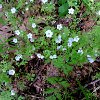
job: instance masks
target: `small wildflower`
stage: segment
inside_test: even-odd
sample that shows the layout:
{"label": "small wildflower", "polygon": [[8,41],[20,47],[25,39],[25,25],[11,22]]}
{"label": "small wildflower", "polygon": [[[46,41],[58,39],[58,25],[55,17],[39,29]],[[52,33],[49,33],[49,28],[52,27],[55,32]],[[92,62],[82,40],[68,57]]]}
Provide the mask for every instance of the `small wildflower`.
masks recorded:
{"label": "small wildflower", "polygon": [[49,1],[47,0],[42,0],[40,1],[44,4]]}
{"label": "small wildflower", "polygon": [[57,57],[57,55],[50,55],[50,57],[48,58],[52,59],[56,59]]}
{"label": "small wildflower", "polygon": [[25,2],[26,6],[28,3],[29,2]]}
{"label": "small wildflower", "polygon": [[19,30],[15,30],[15,34],[18,35],[20,34],[20,31]]}
{"label": "small wildflower", "polygon": [[61,36],[60,34],[56,40],[55,39],[56,43],[61,43],[62,39],[61,40]]}
{"label": "small wildflower", "polygon": [[0,9],[2,9],[2,4],[0,4]]}
{"label": "small wildflower", "polygon": [[94,59],[89,55],[87,55],[87,58],[90,63],[93,63],[94,61]]}
{"label": "small wildflower", "polygon": [[27,35],[28,39],[32,39],[32,33],[30,33]]}
{"label": "small wildflower", "polygon": [[18,60],[22,59],[22,55],[20,54],[18,54],[15,58],[16,61],[20,61]]}
{"label": "small wildflower", "polygon": [[73,38],[69,38],[68,41],[70,43],[71,43],[75,40]]}
{"label": "small wildflower", "polygon": [[100,15],[100,10],[95,14]]}
{"label": "small wildflower", "polygon": [[74,41],[77,42],[78,42],[80,38],[77,36],[75,38],[74,36]]}
{"label": "small wildflower", "polygon": [[32,28],[36,28],[36,24],[34,23],[32,23]]}
{"label": "small wildflower", "polygon": [[32,38],[30,38],[30,42],[34,42],[34,39]]}
{"label": "small wildflower", "polygon": [[30,2],[33,2],[33,0],[30,0]]}
{"label": "small wildflower", "polygon": [[69,9],[68,10],[69,15],[70,14],[74,14],[74,10],[75,9],[71,8]]}
{"label": "small wildflower", "polygon": [[37,57],[41,59],[43,59],[45,57],[39,53],[37,53]]}
{"label": "small wildflower", "polygon": [[62,48],[63,51],[67,50],[65,49],[67,48]]}
{"label": "small wildflower", "polygon": [[80,48],[77,53],[82,54],[83,54],[83,50]]}
{"label": "small wildflower", "polygon": [[16,43],[18,42],[16,37],[15,39],[14,37],[13,42]]}
{"label": "small wildflower", "polygon": [[34,52],[35,48],[34,45],[32,49]]}
{"label": "small wildflower", "polygon": [[15,7],[11,8],[11,10],[12,13],[13,15],[16,11]]}
{"label": "small wildflower", "polygon": [[9,70],[8,73],[10,75],[14,75],[15,74],[15,70],[11,69],[13,70]]}
{"label": "small wildflower", "polygon": [[59,46],[57,46],[57,50],[58,50],[63,46],[61,45]]}
{"label": "small wildflower", "polygon": [[58,24],[57,27],[58,30],[61,30],[63,28],[62,25],[63,24]]}
{"label": "small wildflower", "polygon": [[46,36],[47,37],[51,38],[53,34],[54,33],[50,30],[48,30],[45,32]]}
{"label": "small wildflower", "polygon": [[24,9],[27,11],[30,9],[27,7]]}
{"label": "small wildflower", "polygon": [[72,43],[68,43],[68,47],[71,47],[72,45]]}
{"label": "small wildflower", "polygon": [[15,90],[11,90],[11,95],[14,96],[15,94]]}

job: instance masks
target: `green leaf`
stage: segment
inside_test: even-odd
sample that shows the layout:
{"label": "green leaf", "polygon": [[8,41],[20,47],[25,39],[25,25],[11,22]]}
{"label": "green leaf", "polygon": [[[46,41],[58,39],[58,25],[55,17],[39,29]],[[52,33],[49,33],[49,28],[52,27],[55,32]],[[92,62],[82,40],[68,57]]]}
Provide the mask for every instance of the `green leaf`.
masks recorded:
{"label": "green leaf", "polygon": [[55,95],[58,100],[62,100],[62,95],[59,93],[55,93]]}
{"label": "green leaf", "polygon": [[63,59],[60,55],[57,59],[53,59],[53,65],[58,68],[62,68],[63,64],[64,65]]}
{"label": "green leaf", "polygon": [[58,3],[60,5],[64,4],[64,2],[65,4],[67,0],[59,0]]}
{"label": "green leaf", "polygon": [[48,82],[52,84],[56,84],[58,80],[57,77],[49,77],[47,80]]}
{"label": "green leaf", "polygon": [[48,100],[56,100],[56,98],[53,94],[52,96],[49,96],[45,99]]}
{"label": "green leaf", "polygon": [[49,94],[54,92],[56,90],[53,88],[49,88],[45,90],[45,94]]}
{"label": "green leaf", "polygon": [[58,11],[60,16],[60,17],[64,17],[67,13],[68,15],[68,10],[69,6],[68,3],[63,4],[62,6],[60,6]]}
{"label": "green leaf", "polygon": [[59,83],[61,84],[59,85],[61,85],[65,88],[69,87],[69,83],[65,82],[67,81],[63,81]]}

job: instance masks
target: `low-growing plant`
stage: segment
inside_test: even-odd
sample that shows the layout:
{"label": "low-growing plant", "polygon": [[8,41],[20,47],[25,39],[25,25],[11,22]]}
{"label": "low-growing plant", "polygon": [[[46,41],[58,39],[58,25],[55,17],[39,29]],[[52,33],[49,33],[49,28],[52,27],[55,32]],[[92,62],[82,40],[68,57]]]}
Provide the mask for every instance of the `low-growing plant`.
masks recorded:
{"label": "low-growing plant", "polygon": [[[92,63],[94,62],[96,57],[100,55],[99,51],[100,47],[99,45],[100,27],[98,24],[93,27],[90,32],[81,32],[78,27],[78,29],[77,30],[77,25],[81,18],[77,18],[77,14],[78,14],[80,9],[79,8],[81,1],[81,0],[60,0],[57,2],[59,6],[58,10],[60,17],[68,18],[72,18],[72,22],[70,22],[68,28],[67,26],[59,22],[56,26],[50,22],[54,21],[56,21],[54,13],[56,9],[54,4],[45,1],[44,3],[42,0],[41,10],[39,9],[40,13],[42,13],[43,18],[39,15],[31,15],[31,13],[28,13],[28,9],[24,9],[27,7],[31,10],[33,5],[34,7],[35,0],[29,2],[25,2],[25,0],[20,0],[17,2],[13,0],[7,4],[3,1],[1,0],[0,2],[3,6],[3,12],[0,16],[1,17],[0,22],[4,25],[6,22],[9,26],[10,25],[13,36],[14,37],[8,38],[6,42],[0,41],[0,55],[3,59],[0,63],[0,85],[4,82],[9,83],[11,83],[9,76],[12,76],[18,73],[14,69],[13,63],[16,67],[22,68],[20,67],[23,66],[27,64],[30,59],[32,59],[32,54],[36,55],[38,59],[42,59],[46,65],[48,63],[53,65],[61,71],[62,71],[67,77],[72,70],[73,70],[74,66],[80,66],[85,63],[89,62]],[[69,83],[65,81],[65,80],[61,78],[56,77],[54,78],[49,78],[47,79],[50,84],[58,84],[58,87],[53,88],[49,88],[46,92],[51,94],[51,96],[46,98],[48,100],[52,100],[50,99],[56,100],[56,98],[60,100],[65,100],[63,99],[69,98],[73,100],[73,98],[69,93],[66,88],[69,87]],[[91,12],[91,6],[93,10],[94,12],[97,6],[98,10],[99,10],[98,4],[97,3],[95,8],[93,5],[94,3],[89,0],[82,0],[83,3],[86,7],[87,8],[89,8],[88,12]],[[34,74],[27,74],[26,78],[31,81],[35,80],[33,78]],[[22,91],[25,87],[24,84],[21,83],[23,82],[19,82],[19,87]],[[1,97],[7,94],[9,94],[8,91],[6,91],[1,92]],[[8,54],[11,52],[12,56]],[[34,8],[34,11],[38,9]],[[83,92],[83,88],[80,87]],[[87,12],[84,14],[88,15]],[[65,91],[62,93],[63,89]],[[17,77],[21,77],[19,76],[14,76]],[[98,15],[97,13],[97,17],[98,19]],[[9,43],[10,40],[10,45]],[[7,54],[7,59],[6,57]],[[10,90],[12,89],[7,89]],[[87,99],[87,94],[86,97]]]}

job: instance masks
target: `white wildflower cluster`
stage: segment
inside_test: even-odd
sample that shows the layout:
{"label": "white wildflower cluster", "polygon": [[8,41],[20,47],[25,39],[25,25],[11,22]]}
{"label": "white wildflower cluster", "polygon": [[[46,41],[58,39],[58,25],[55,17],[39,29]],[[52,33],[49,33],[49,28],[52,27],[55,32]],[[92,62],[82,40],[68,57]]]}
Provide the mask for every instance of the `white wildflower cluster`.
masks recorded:
{"label": "white wildflower cluster", "polygon": [[48,0],[42,0],[40,1],[44,4],[48,2]]}
{"label": "white wildflower cluster", "polygon": [[53,32],[50,30],[48,30],[45,32],[46,36],[46,37],[51,38],[53,36]]}
{"label": "white wildflower cluster", "polygon": [[10,75],[14,75],[15,74],[15,70],[12,69],[8,71],[9,76]]}
{"label": "white wildflower cluster", "polygon": [[17,12],[15,11],[17,11],[15,7],[13,7],[11,9],[11,13],[13,14]]}
{"label": "white wildflower cluster", "polygon": [[63,28],[62,25],[63,24],[58,24],[57,27],[58,30],[61,30]]}
{"label": "white wildflower cluster", "polygon": [[77,36],[73,38],[69,38],[68,41],[68,47],[71,47],[73,42],[78,42],[80,38]]}
{"label": "white wildflower cluster", "polygon": [[18,54],[15,58],[16,61],[20,61],[21,58],[22,60],[22,55],[20,54]]}
{"label": "white wildflower cluster", "polygon": [[75,9],[71,8],[69,9],[68,10],[69,15],[70,14],[74,14],[74,10]]}
{"label": "white wildflower cluster", "polygon": [[48,58],[52,59],[56,59],[57,57],[57,55],[50,55],[50,57]]}
{"label": "white wildflower cluster", "polygon": [[61,35],[58,35],[57,39],[55,39],[56,44],[57,43],[61,43],[62,39],[61,40]]}
{"label": "white wildflower cluster", "polygon": [[43,59],[45,57],[39,53],[37,53],[37,57],[41,59]]}
{"label": "white wildflower cluster", "polygon": [[94,59],[89,55],[87,55],[87,58],[90,63],[93,63],[94,61]]}

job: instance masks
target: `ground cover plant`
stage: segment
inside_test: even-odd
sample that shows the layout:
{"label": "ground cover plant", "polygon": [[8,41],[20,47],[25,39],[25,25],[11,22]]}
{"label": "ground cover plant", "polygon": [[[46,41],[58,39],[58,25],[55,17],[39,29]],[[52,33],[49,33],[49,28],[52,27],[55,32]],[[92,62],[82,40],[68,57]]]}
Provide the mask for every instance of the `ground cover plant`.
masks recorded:
{"label": "ground cover plant", "polygon": [[100,96],[100,44],[100,8],[100,4],[99,0],[0,0],[0,100],[99,100]]}

